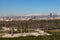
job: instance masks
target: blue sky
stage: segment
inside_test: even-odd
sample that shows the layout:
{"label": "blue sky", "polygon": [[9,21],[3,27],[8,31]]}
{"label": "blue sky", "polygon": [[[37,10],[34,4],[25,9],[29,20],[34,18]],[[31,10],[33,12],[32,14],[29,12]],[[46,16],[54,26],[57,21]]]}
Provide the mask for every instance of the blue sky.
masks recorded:
{"label": "blue sky", "polygon": [[52,12],[56,12],[56,13],[60,11],[60,0],[0,0],[0,15],[21,15],[33,13],[37,13],[42,14],[40,13],[46,14],[48,11],[48,13]]}

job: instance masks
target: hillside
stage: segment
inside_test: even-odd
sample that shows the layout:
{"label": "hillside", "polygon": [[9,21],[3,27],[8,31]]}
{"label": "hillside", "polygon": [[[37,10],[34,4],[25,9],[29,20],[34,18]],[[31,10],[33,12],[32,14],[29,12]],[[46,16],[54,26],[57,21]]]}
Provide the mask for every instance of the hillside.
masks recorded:
{"label": "hillside", "polygon": [[20,28],[22,27],[25,28],[23,27],[28,28],[37,28],[50,29],[60,29],[60,20],[30,20],[28,21],[0,21],[0,27],[19,27]]}

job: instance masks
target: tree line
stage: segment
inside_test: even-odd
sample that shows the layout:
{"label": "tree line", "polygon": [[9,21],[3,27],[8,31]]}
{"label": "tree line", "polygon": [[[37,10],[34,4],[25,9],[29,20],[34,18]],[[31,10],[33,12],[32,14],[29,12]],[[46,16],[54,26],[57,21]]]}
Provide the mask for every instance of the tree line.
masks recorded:
{"label": "tree line", "polygon": [[60,29],[60,20],[29,20],[27,21],[0,21],[0,27],[13,27],[22,28],[26,29],[27,28],[35,28],[33,29],[37,28],[48,29],[48,30],[53,29]]}

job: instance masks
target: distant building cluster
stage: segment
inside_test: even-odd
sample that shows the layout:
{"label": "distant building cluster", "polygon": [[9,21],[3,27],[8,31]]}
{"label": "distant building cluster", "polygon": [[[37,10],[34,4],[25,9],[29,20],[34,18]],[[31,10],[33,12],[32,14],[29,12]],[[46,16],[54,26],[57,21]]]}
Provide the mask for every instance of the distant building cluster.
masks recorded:
{"label": "distant building cluster", "polygon": [[19,16],[7,17],[0,17],[0,21],[15,21],[22,20],[20,21],[27,20],[31,20],[29,19],[36,20],[48,20],[52,19],[50,20],[56,19],[60,19],[60,15],[57,15],[57,13],[55,14],[50,13],[50,15],[46,15],[34,16]]}

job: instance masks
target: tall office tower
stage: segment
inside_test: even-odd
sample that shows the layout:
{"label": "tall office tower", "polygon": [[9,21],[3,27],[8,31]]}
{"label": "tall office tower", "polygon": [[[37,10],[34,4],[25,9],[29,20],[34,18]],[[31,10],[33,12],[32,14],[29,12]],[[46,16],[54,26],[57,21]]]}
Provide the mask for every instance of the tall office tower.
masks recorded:
{"label": "tall office tower", "polygon": [[56,12],[55,17],[57,17],[57,13]]}
{"label": "tall office tower", "polygon": [[57,13],[56,12],[53,16],[53,17],[57,17]]}
{"label": "tall office tower", "polygon": [[50,15],[51,18],[53,16],[51,12]]}

